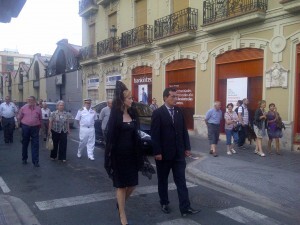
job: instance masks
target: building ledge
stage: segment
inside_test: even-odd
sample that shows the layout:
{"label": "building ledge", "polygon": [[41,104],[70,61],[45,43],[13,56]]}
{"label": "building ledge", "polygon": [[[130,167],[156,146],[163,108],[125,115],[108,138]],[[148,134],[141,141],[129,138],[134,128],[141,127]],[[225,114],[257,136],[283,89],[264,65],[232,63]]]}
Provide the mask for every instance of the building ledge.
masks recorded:
{"label": "building ledge", "polygon": [[98,6],[94,5],[90,5],[86,7],[86,8],[79,12],[79,15],[82,17],[87,17],[94,14],[98,11]]}
{"label": "building ledge", "polygon": [[255,12],[239,16],[229,18],[229,19],[224,20],[216,22],[215,23],[203,26],[203,31],[209,32],[210,33],[222,31],[234,28],[235,27],[243,26],[248,24],[266,20],[265,19],[266,13],[261,11],[257,11]]}
{"label": "building ledge", "polygon": [[150,49],[152,48],[152,44],[143,44],[141,45],[136,46],[132,47],[129,47],[124,49],[123,48],[121,52],[125,54],[132,54],[145,51]]}
{"label": "building ledge", "polygon": [[176,34],[172,36],[165,37],[161,39],[156,39],[155,41],[156,45],[161,46],[167,45],[183,41],[191,39],[194,39],[196,36],[196,32],[194,31],[188,31],[183,33],[177,34]]}
{"label": "building ledge", "polygon": [[118,58],[120,58],[120,53],[118,52],[114,52],[116,53],[105,54],[107,55],[98,56],[98,61],[103,61],[110,60]]}
{"label": "building ledge", "polygon": [[98,59],[96,58],[88,58],[90,59],[85,59],[80,61],[80,65],[85,65],[83,66],[87,65],[96,64],[98,63]]}
{"label": "building ledge", "polygon": [[300,11],[300,2],[298,1],[288,1],[290,2],[282,3],[283,5],[284,10],[289,11],[287,12],[292,12],[292,13]]}

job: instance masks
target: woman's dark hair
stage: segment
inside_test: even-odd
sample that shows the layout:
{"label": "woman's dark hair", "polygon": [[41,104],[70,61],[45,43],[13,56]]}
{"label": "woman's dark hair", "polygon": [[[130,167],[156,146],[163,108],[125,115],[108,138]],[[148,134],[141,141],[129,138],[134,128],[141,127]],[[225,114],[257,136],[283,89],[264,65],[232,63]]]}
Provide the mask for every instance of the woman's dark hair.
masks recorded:
{"label": "woman's dark hair", "polygon": [[227,109],[230,105],[233,109],[233,104],[232,103],[228,103],[226,107]]}
{"label": "woman's dark hair", "polygon": [[275,104],[274,103],[270,103],[269,105],[269,109],[272,105],[273,106],[275,107]]}
{"label": "woman's dark hair", "polygon": [[117,80],[116,85],[112,107],[116,109],[120,109],[121,110],[124,103],[124,91],[128,90],[125,84],[120,81],[118,81]]}
{"label": "woman's dark hair", "polygon": [[243,100],[238,100],[237,102],[239,105],[240,107],[243,103]]}

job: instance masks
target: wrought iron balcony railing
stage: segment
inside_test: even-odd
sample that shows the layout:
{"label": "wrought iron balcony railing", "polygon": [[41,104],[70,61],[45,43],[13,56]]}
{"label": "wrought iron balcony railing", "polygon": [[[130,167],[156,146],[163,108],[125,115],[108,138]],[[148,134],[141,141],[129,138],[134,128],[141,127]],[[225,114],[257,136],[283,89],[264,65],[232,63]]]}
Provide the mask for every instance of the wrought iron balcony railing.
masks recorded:
{"label": "wrought iron balcony railing", "polygon": [[154,26],[145,24],[145,25],[140,26],[130,30],[122,33],[121,36],[121,47],[122,49],[132,47],[143,44],[147,44],[152,43],[153,39],[153,27]]}
{"label": "wrought iron balcony railing", "polygon": [[98,55],[96,53],[96,49],[95,45],[90,45],[81,49],[80,50],[80,60],[86,60],[94,58]]}
{"label": "wrought iron balcony railing", "polygon": [[120,38],[118,37],[112,37],[107,39],[106,39],[97,43],[97,55],[99,56],[108,55],[106,54],[116,53],[120,52]]}
{"label": "wrought iron balcony railing", "polygon": [[166,37],[180,33],[190,31],[196,31],[198,28],[198,9],[190,8],[191,7],[184,9],[154,21],[154,39],[158,39]]}
{"label": "wrought iron balcony railing", "polygon": [[268,0],[205,0],[203,6],[203,25],[208,25],[213,23],[222,21],[226,19],[243,15],[253,12],[259,11],[266,12],[268,5]]}
{"label": "wrought iron balcony railing", "polygon": [[95,0],[80,0],[79,3],[79,14],[83,13],[83,11],[87,10],[87,9],[92,7],[93,9],[94,7],[97,8],[97,6],[94,1]]}

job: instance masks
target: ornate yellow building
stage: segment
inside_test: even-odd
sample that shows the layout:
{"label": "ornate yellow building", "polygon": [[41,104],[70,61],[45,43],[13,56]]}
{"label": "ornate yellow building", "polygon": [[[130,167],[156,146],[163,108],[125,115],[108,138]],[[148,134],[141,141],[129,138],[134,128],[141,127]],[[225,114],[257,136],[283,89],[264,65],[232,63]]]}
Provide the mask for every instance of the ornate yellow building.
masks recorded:
{"label": "ornate yellow building", "polygon": [[206,135],[206,127],[203,120],[205,113],[212,105],[215,100],[221,100],[224,112],[226,103],[231,102],[235,104],[237,100],[246,97],[250,100],[249,108],[252,116],[259,100],[264,99],[269,103],[274,102],[286,125],[282,144],[285,149],[299,150],[300,136],[300,106],[299,102],[300,88],[300,1],[296,0],[152,0],[80,0],[79,5],[79,14],[82,18],[83,24],[83,45],[81,63],[83,74],[83,96],[92,98],[96,101],[103,101],[112,96],[115,80],[121,79],[132,90],[135,100],[140,101],[143,88],[148,94],[148,103],[153,96],[163,105],[162,92],[166,86],[177,86],[179,97],[179,104],[183,109],[187,125],[190,130],[200,135]]}

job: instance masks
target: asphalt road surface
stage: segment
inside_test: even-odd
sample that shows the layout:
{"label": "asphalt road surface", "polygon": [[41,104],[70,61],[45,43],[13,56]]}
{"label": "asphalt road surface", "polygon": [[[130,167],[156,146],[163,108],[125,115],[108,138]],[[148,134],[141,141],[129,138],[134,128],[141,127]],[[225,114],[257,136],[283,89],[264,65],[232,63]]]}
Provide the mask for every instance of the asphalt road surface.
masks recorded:
{"label": "asphalt road surface", "polygon": [[[78,142],[78,129],[73,129],[68,142],[67,162],[51,161],[49,157],[49,152],[45,147],[45,143],[40,138],[40,168],[34,168],[29,157],[27,166],[21,164],[21,145],[19,135],[16,131],[14,144],[3,144],[3,131],[0,132],[0,193],[10,195],[18,198],[25,202],[42,225],[116,225],[120,224],[116,207],[115,190],[103,167],[103,150],[99,145],[95,150],[95,162],[87,159],[86,152],[80,160],[76,157]],[[272,225],[287,224],[296,225],[295,221],[282,215],[255,204],[243,201],[242,197],[229,196],[220,191],[207,188],[190,180],[188,182],[190,198],[193,208],[203,210],[198,214],[182,218],[178,208],[178,199],[176,189],[171,176],[169,182],[169,193],[170,205],[172,212],[164,215],[160,209],[157,191],[157,180],[155,175],[151,180],[140,175],[140,183],[133,195],[128,201],[126,210],[129,223],[136,225],[236,225],[244,224],[253,225]],[[187,163],[198,159],[187,159]]]}

